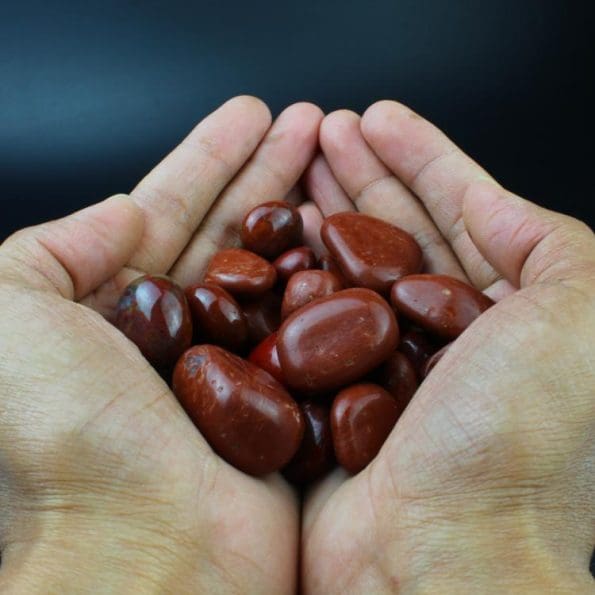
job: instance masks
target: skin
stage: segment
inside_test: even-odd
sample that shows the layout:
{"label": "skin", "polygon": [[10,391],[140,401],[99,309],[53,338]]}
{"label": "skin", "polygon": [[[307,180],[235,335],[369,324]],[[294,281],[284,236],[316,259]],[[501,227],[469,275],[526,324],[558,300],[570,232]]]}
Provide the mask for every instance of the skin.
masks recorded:
{"label": "skin", "polygon": [[[302,176],[306,193],[315,201],[301,204],[306,239],[316,251],[323,250],[317,235],[323,215],[352,208],[396,223],[415,235],[427,255],[427,271],[455,275],[492,295],[499,302],[457,339],[421,387],[373,464],[351,479],[339,470],[306,494],[301,529],[301,586],[304,593],[580,593],[594,590],[587,564],[595,541],[593,469],[595,462],[595,241],[591,231],[577,220],[541,209],[503,189],[433,126],[397,102],[379,102],[361,117],[341,110],[323,118],[319,109],[307,104],[292,105],[272,125],[268,108],[251,96],[231,100],[207,118],[132,191],[63,219],[17,233],[0,246],[0,302],[5,314],[0,322],[0,547],[2,551],[0,590],[4,593],[295,593],[300,524],[298,498],[278,475],[254,480],[215,457],[160,378],[109,321],[122,287],[143,272],[170,274],[184,286],[198,281],[211,255],[222,247],[235,246],[242,215],[258,203],[287,195],[297,205],[304,199],[295,184]],[[322,154],[316,156],[319,128]]]}

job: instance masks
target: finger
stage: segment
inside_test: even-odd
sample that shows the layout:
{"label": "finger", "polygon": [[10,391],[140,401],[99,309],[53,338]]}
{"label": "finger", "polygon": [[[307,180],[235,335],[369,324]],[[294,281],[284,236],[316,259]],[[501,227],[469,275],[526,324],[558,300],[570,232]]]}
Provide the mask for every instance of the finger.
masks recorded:
{"label": "finger", "polygon": [[447,274],[466,280],[466,276],[452,251],[436,227],[423,206],[410,191],[380,160],[365,141],[360,129],[360,117],[353,112],[341,110],[327,116],[321,125],[320,143],[333,174],[344,189],[360,212],[383,219],[404,229],[413,235],[423,250],[427,272]]}
{"label": "finger", "polygon": [[452,248],[473,284],[482,290],[498,280],[499,275],[481,255],[469,236],[462,217],[462,201],[467,188],[473,181],[486,180],[496,183],[484,170],[465,154],[436,127],[401,104],[391,101],[381,101],[370,107],[362,117],[361,128],[364,137],[373,150],[392,172],[419,197],[437,226]]}
{"label": "finger", "polygon": [[325,217],[337,212],[352,211],[356,209],[351,200],[333,174],[324,155],[318,155],[313,161],[306,171],[304,177],[304,184],[307,194],[317,205]]}
{"label": "finger", "polygon": [[131,198],[125,195],[116,195],[102,202],[77,212],[65,218],[22,230],[7,239],[0,249],[0,258],[3,280],[11,278],[28,287],[57,292],[65,298],[79,300],[116,274],[130,258],[142,237],[143,227],[143,214]]}
{"label": "finger", "polygon": [[320,237],[320,231],[324,218],[317,206],[314,202],[309,201],[298,207],[303,220],[304,228],[303,232],[304,244],[308,246],[315,252],[318,257],[328,253]]}
{"label": "finger", "polygon": [[137,251],[130,261],[130,266],[149,273],[165,273],[176,261],[218,195],[239,170],[257,147],[271,123],[271,115],[266,105],[258,99],[248,96],[240,96],[230,100],[198,124],[185,140],[139,183],[131,195],[145,213],[145,231]]}
{"label": "finger", "polygon": [[294,186],[311,160],[317,147],[319,126],[323,115],[320,109],[312,104],[302,103],[290,106],[279,116],[250,160],[236,178],[225,190],[170,273],[183,287],[199,280],[208,262],[214,253],[223,247],[238,244],[241,224],[246,213],[252,208],[263,202],[283,198]]}
{"label": "finger", "polygon": [[485,258],[515,287],[523,287],[542,282],[567,279],[574,276],[588,278],[595,274],[595,236],[588,226],[573,218],[547,210],[489,183],[480,182],[470,185],[464,197],[464,219],[472,238]]}

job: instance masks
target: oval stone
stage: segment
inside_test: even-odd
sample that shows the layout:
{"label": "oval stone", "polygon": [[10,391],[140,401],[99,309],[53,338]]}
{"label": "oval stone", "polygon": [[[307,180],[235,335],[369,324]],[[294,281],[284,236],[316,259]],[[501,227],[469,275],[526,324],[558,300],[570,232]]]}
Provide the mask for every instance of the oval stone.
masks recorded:
{"label": "oval stone", "polygon": [[277,342],[277,348],[282,369],[289,387],[304,393],[323,392],[343,386],[357,380],[377,366],[395,350],[398,340],[398,328],[395,316],[388,304],[376,293],[367,289],[350,288],[317,300],[293,313],[281,326]]}
{"label": "oval stone", "polygon": [[204,282],[214,284],[224,288],[234,296],[247,297],[252,297],[260,295],[272,288],[276,281],[276,271],[271,264],[256,254],[247,250],[233,248],[235,249],[227,249],[217,253],[210,262],[205,273]]}
{"label": "oval stone", "polygon": [[290,462],[283,470],[283,475],[291,482],[298,485],[310,483],[319,479],[331,470],[335,465],[335,459],[330,424],[329,411],[324,405],[310,401],[305,401],[300,405],[305,425],[304,435],[300,447]]}
{"label": "oval stone", "polygon": [[195,332],[195,338],[198,342],[215,344],[231,350],[239,350],[246,342],[248,333],[246,320],[239,304],[227,291],[216,285],[204,283],[199,283],[187,288],[185,292],[192,315]]}
{"label": "oval stone", "polygon": [[279,329],[281,322],[281,297],[272,291],[266,293],[257,300],[249,302],[243,303],[243,310],[246,320],[248,328],[248,336],[249,342],[253,345],[258,344],[271,334]]}
{"label": "oval stone", "polygon": [[339,464],[352,474],[357,473],[366,467],[376,456],[397,421],[400,413],[398,405],[394,398],[384,389],[378,385],[367,383],[361,383],[346,388],[338,393],[333,403],[330,416],[334,450]]}
{"label": "oval stone", "polygon": [[416,329],[410,329],[401,334],[398,350],[404,354],[412,364],[416,372],[418,379],[423,379],[423,372],[426,362],[438,348],[430,339],[428,335],[424,331]]}
{"label": "oval stone", "polygon": [[249,356],[249,361],[268,372],[272,376],[281,384],[285,385],[285,378],[279,361],[276,343],[277,343],[278,332],[275,332],[267,337],[252,350]]}
{"label": "oval stone", "polygon": [[319,270],[327,271],[332,273],[338,278],[341,283],[343,288],[348,288],[350,285],[336,262],[333,257],[327,254],[325,254],[319,257],[318,266]]}
{"label": "oval stone", "polygon": [[252,475],[261,475],[273,472],[286,465],[298,449],[303,435],[304,424],[300,409],[283,387],[268,373],[249,362],[216,346],[204,345],[192,347],[185,352],[176,365],[173,377],[173,391],[189,416],[216,453],[238,469]]}
{"label": "oval stone", "polygon": [[326,271],[316,270],[306,270],[294,274],[289,280],[284,293],[281,311],[282,319],[287,318],[290,314],[314,300],[320,298],[330,295],[342,289],[341,283],[334,274]]}
{"label": "oval stone", "polygon": [[333,214],[324,221],[321,230],[321,237],[327,248],[338,263],[341,270],[351,285],[368,288],[387,295],[393,283],[400,278],[420,271],[422,264],[422,252],[414,238],[407,232],[385,221],[359,213],[347,212]]}
{"label": "oval stone", "polygon": [[404,411],[417,389],[418,385],[417,374],[412,364],[404,354],[396,350],[384,363],[380,368],[377,375],[377,380],[380,385],[391,394],[396,401],[399,407],[399,415]]}
{"label": "oval stone", "polygon": [[192,338],[192,323],[190,311],[183,290],[174,282],[165,276],[145,275],[136,279],[126,287],[116,307],[115,326],[137,345],[143,355],[160,373],[166,374],[173,366],[181,354],[190,346]]}
{"label": "oval stone", "polygon": [[280,255],[273,263],[273,265],[277,273],[278,280],[286,282],[291,276],[300,271],[314,269],[317,265],[316,256],[310,247],[302,246],[288,251]]}
{"label": "oval stone", "polygon": [[244,219],[241,230],[241,239],[244,246],[248,249],[268,259],[274,258],[286,250],[301,243],[302,239],[303,223],[300,212],[289,203],[281,201],[271,201],[257,206],[248,213]]}
{"label": "oval stone", "polygon": [[457,279],[445,275],[421,274],[406,277],[396,282],[391,291],[391,301],[397,312],[412,320],[416,324],[439,337],[449,340],[453,340],[461,334],[477,317],[495,303],[491,299],[473,287]]}

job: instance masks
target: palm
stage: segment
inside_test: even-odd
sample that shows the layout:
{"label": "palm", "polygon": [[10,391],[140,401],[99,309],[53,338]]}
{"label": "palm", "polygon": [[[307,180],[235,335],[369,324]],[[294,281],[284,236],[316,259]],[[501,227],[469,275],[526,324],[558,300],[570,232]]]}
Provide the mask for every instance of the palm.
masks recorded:
{"label": "palm", "polygon": [[[540,254],[545,254],[553,227],[520,216],[505,229],[496,221],[497,208],[483,196],[493,197],[493,182],[480,182],[489,176],[430,125],[397,104],[381,103],[362,118],[348,112],[337,112],[322,122],[321,143],[325,156],[313,164],[308,175],[308,188],[324,215],[353,208],[388,220],[412,232],[425,249],[427,271],[454,275],[486,291],[500,302],[473,325],[473,330],[458,339],[424,383],[374,462],[352,479],[339,470],[315,488],[306,500],[303,535],[305,584],[311,593],[368,592],[393,592],[404,586],[406,574],[425,574],[428,568],[407,568],[409,558],[433,539],[449,507],[457,514],[471,514],[482,493],[492,490],[497,499],[510,492],[519,501],[532,491],[523,486],[542,486],[544,502],[571,481],[584,494],[589,488],[564,472],[563,461],[545,470],[542,459],[527,458],[519,452],[541,452],[547,460],[548,449],[560,448],[560,441],[549,441],[531,431],[536,419],[559,420],[557,399],[545,400],[543,391],[557,382],[560,369],[577,364],[572,355],[589,340],[595,320],[585,319],[579,332],[571,336],[559,328],[576,326],[576,314],[593,310],[589,280],[581,287],[536,285],[561,272],[547,268]],[[582,424],[588,431],[588,397],[566,422],[569,432],[562,432],[567,449],[579,460],[584,436],[575,429]],[[487,225],[472,240],[466,225],[469,221]],[[594,387],[587,363],[583,367],[586,395]],[[462,206],[464,194],[475,196],[463,223]],[[540,370],[543,375],[537,383],[528,381],[527,370]],[[578,389],[575,384],[562,387],[562,394],[571,394]],[[544,485],[544,474],[558,479]],[[563,251],[559,251],[560,271],[564,265]],[[495,270],[506,271],[506,281]],[[523,477],[522,489],[514,481]],[[501,523],[496,507],[492,515]]]}
{"label": "palm", "polygon": [[[14,465],[22,482],[57,497],[59,506],[82,506],[93,495],[124,524],[131,507],[138,511],[135,519],[154,516],[166,510],[169,526],[162,540],[200,545],[208,555],[202,562],[189,547],[188,573],[197,572],[205,590],[218,577],[224,577],[233,589],[255,592],[293,592],[300,512],[295,494],[278,475],[261,480],[246,476],[215,456],[176,402],[165,382],[151,369],[135,347],[103,318],[110,318],[122,287],[143,272],[169,274],[184,286],[197,280],[214,251],[235,241],[242,214],[257,203],[287,195],[311,159],[316,145],[320,111],[307,103],[294,106],[283,113],[268,133],[270,117],[264,105],[253,99],[235,99],[208,118],[132,192],[134,202],[120,197],[102,205],[95,213],[55,224],[48,235],[42,227],[31,242],[15,236],[3,248],[9,267],[16,259],[30,267],[2,286],[0,300],[5,308],[17,308],[18,318],[9,316],[2,331],[14,361],[7,384],[18,387],[20,408],[15,408],[0,441],[1,449],[20,433],[34,411],[41,417],[28,447],[43,452],[44,465],[28,466],[32,452],[23,452]],[[32,361],[38,364],[42,376],[28,382]],[[133,494],[132,499],[105,497],[105,493]]]}

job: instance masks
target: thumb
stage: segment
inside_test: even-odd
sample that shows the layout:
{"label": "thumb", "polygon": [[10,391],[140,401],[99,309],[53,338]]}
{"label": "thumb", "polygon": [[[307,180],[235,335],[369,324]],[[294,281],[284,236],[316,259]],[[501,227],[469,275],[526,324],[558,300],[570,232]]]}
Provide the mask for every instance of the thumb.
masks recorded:
{"label": "thumb", "polygon": [[515,287],[524,287],[535,283],[565,279],[582,275],[588,270],[592,276],[595,266],[595,236],[589,227],[577,219],[545,209],[517,196],[490,182],[472,183],[465,194],[463,205],[463,214],[466,228],[473,241],[486,260]]}
{"label": "thumb", "polygon": [[4,279],[11,278],[21,284],[29,287],[57,292],[67,299],[79,300],[116,274],[128,261],[141,237],[143,229],[143,214],[137,205],[126,195],[115,195],[103,201],[61,219],[21,230],[9,237],[0,247],[0,268]]}

